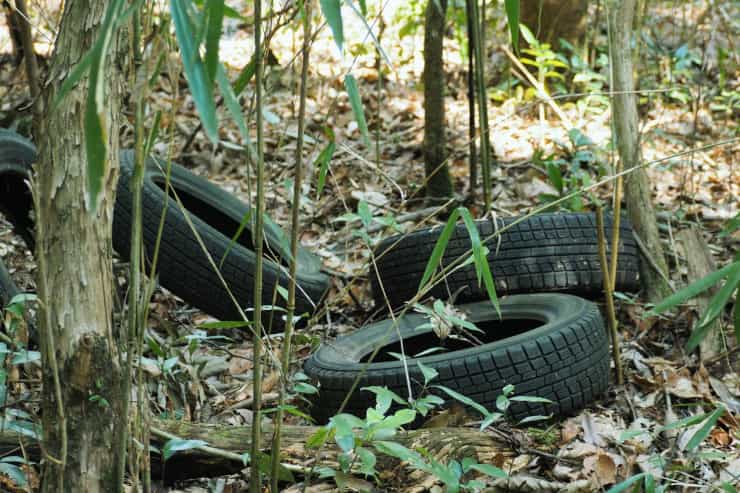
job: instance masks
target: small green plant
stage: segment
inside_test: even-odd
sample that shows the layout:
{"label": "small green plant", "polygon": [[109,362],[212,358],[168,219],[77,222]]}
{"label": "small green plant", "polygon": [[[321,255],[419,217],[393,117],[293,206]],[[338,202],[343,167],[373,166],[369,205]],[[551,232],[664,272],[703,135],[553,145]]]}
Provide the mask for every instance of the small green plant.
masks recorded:
{"label": "small green plant", "polygon": [[[545,155],[541,150],[537,150],[533,157],[533,162],[544,169],[550,183],[557,191],[557,195],[544,193],[539,196],[540,201],[546,204],[560,199],[590,185],[592,180],[591,173],[596,172],[597,177],[604,176],[605,170],[596,159],[593,149],[594,144],[585,134],[574,128],[568,132],[570,142],[567,144],[556,142],[562,155],[555,154]],[[581,195],[576,195],[558,206],[562,209],[576,212],[584,210],[584,203]]]}
{"label": "small green plant", "polygon": [[4,309],[4,323],[8,334],[12,337],[18,332],[20,328],[26,326],[26,320],[25,315],[29,307],[29,303],[37,301],[37,296],[30,293],[20,293],[13,297]]}
{"label": "small green plant", "polygon": [[[693,459],[701,459],[703,454],[697,453],[698,447],[709,435],[719,419],[725,413],[724,405],[719,405],[712,412],[690,416],[657,428],[652,432],[645,430],[629,430],[620,434],[618,441],[623,442],[642,435],[649,434],[656,436],[666,431],[683,429],[702,424],[699,428],[689,439],[685,446],[684,450],[690,453]],[[624,491],[639,491],[640,486],[645,493],[661,493],[668,490],[669,485],[658,484],[659,478],[648,472],[643,472],[630,477],[609,489],[606,493],[618,493]],[[653,465],[664,471],[670,471],[673,467],[669,459],[661,455],[655,455]],[[721,487],[727,492],[736,492],[733,486],[725,482]]]}
{"label": "small green plant", "polygon": [[[687,343],[686,350],[690,352],[697,348],[701,342],[707,335],[713,323],[723,312],[726,305],[732,300],[733,294],[735,295],[735,303],[732,317],[736,340],[740,342],[740,285],[740,252],[736,252],[734,261],[726,266],[713,272],[671,295],[659,303],[644,315],[646,317],[659,315],[723,282],[724,283],[710,301],[706,311],[697,322]],[[740,212],[727,224],[720,236],[727,236],[740,228]]]}
{"label": "small green plant", "polygon": [[572,78],[570,78],[570,92],[578,94],[588,94],[578,98],[575,103],[580,117],[585,117],[589,113],[600,114],[609,107],[610,102],[605,93],[608,80],[605,74],[608,70],[608,57],[606,53],[600,53],[596,59],[593,67],[579,55],[578,50],[570,43],[560,38],[560,45],[567,54]]}
{"label": "small green plant", "polygon": [[[569,69],[568,60],[561,54],[554,51],[549,43],[543,43],[539,42],[530,30],[524,25],[520,25],[520,33],[530,46],[521,50],[521,52],[529,56],[521,56],[520,61],[524,64],[528,65],[536,69],[537,80],[544,88],[550,84],[555,93],[566,93],[564,72]],[[538,96],[535,88],[529,88],[525,94],[533,99]]]}
{"label": "small green plant", "polygon": [[[338,414],[331,419],[328,425],[319,429],[309,440],[307,445],[312,448],[318,448],[329,440],[334,440],[343,452],[338,456],[339,470],[324,467],[319,470],[321,477],[333,477],[339,485],[349,483],[356,474],[375,480],[379,479],[376,467],[378,453],[390,456],[406,462],[414,468],[431,474],[445,484],[448,492],[471,491],[480,491],[486,484],[469,477],[473,471],[494,477],[506,477],[506,473],[497,467],[486,464],[478,464],[474,459],[466,458],[459,462],[454,460],[444,464],[436,460],[426,450],[413,450],[393,439],[403,427],[415,421],[419,411],[426,412],[430,407],[414,408],[408,407],[402,408],[390,414],[392,404],[409,405],[401,397],[386,388],[369,387],[362,389],[376,394],[376,406],[368,409],[364,420],[349,414]],[[426,382],[435,377],[437,372],[429,368],[422,367]],[[426,402],[431,406],[443,402],[440,398]]]}

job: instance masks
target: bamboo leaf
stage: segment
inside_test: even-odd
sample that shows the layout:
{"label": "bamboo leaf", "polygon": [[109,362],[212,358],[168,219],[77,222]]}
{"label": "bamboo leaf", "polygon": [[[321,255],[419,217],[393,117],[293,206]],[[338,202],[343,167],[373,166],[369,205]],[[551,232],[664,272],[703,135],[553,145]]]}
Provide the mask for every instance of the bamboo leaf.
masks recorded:
{"label": "bamboo leaf", "polygon": [[256,67],[256,62],[254,54],[247,65],[243,68],[234,84],[233,88],[234,92],[238,97],[241,93],[249,82],[253,77],[255,73]]}
{"label": "bamboo leaf", "polygon": [[736,268],[730,271],[729,277],[722,288],[716,293],[710,301],[706,312],[699,321],[687,343],[687,351],[692,352],[707,335],[713,321],[720,315],[732,294],[740,284],[740,263],[736,263]]}
{"label": "bamboo leaf", "polygon": [[251,141],[246,123],[243,114],[241,106],[231,85],[227,77],[224,65],[219,63],[217,68],[216,79],[227,109],[240,132],[244,144],[251,145]]}
{"label": "bamboo leaf", "polygon": [[686,451],[691,451],[704,441],[716,424],[719,418],[723,415],[725,410],[724,406],[720,404],[715,410],[715,411],[711,413],[702,426],[690,439],[686,446]]}
{"label": "bamboo leaf", "polygon": [[84,117],[85,141],[87,160],[87,200],[91,213],[95,212],[100,201],[104,178],[107,168],[107,143],[108,137],[105,128],[105,61],[115,25],[115,20],[119,15],[124,4],[123,0],[115,0],[106,11],[104,19],[100,29],[100,37],[94,48],[90,67],[88,92]]}
{"label": "bamboo leaf", "polygon": [[483,279],[489,299],[496,310],[500,317],[500,310],[494,283],[486,255],[487,250],[482,244],[477,227],[469,211],[463,207],[458,208],[458,209],[464,220],[471,242],[478,281],[479,286],[482,278]]}
{"label": "bamboo leaf", "polygon": [[319,167],[319,173],[317,187],[317,198],[320,196],[324,188],[330,161],[335,151],[335,143],[332,139],[321,152],[317,158],[315,164],[315,166]]}
{"label": "bamboo leaf", "polygon": [[144,156],[148,156],[158,136],[162,113],[161,110],[157,110],[155,114],[153,122],[146,140],[144,151]]}
{"label": "bamboo leaf", "polygon": [[649,474],[647,473],[639,473],[616,485],[609,489],[606,493],[619,493],[627,489],[634,484],[642,480]]}
{"label": "bamboo leaf", "polygon": [[740,262],[735,262],[713,272],[682,289],[660,302],[651,310],[646,313],[644,317],[654,316],[662,313],[692,298],[705,291],[733,272],[736,269],[740,269]]}
{"label": "bamboo leaf", "polygon": [[440,261],[455,227],[459,214],[458,209],[454,210],[440,235],[435,245],[424,272],[418,290],[420,290],[424,287],[431,277]]}
{"label": "bamboo leaf", "polygon": [[552,185],[557,189],[560,194],[562,194],[564,185],[561,171],[559,165],[548,160],[547,165],[547,170],[548,176]]}
{"label": "bamboo leaf", "polygon": [[331,29],[335,42],[341,54],[343,50],[343,44],[344,40],[343,33],[343,24],[341,14],[341,0],[320,0],[321,9],[324,16]]}
{"label": "bamboo leaf", "polygon": [[225,9],[224,0],[209,0],[206,4],[205,11],[207,15],[205,63],[208,76],[210,81],[214,81],[219,64],[219,46],[222,30],[222,26]]}
{"label": "bamboo leaf", "polygon": [[347,0],[350,7],[363,23],[366,29],[368,35],[369,35],[378,51],[384,59],[388,66],[392,68],[392,63],[389,57],[385,51],[382,47],[379,40],[375,35],[364,14],[357,9],[352,1],[353,0]]}
{"label": "bamboo leaf", "polygon": [[518,51],[519,26],[520,18],[520,0],[505,0],[505,9],[510,32],[512,45],[515,53],[519,52]]}
{"label": "bamboo leaf", "polygon": [[740,344],[740,288],[739,286],[735,294],[735,301],[733,313],[733,322],[736,340],[737,343]]}
{"label": "bamboo leaf", "polygon": [[171,11],[183,63],[184,72],[187,80],[204,129],[208,138],[215,144],[218,140],[218,126],[215,105],[213,99],[213,88],[197,49],[195,34],[184,3],[178,0],[171,0]]}
{"label": "bamboo leaf", "polygon": [[163,448],[163,456],[165,461],[172,457],[176,452],[195,449],[207,445],[206,441],[200,440],[171,439],[167,442]]}
{"label": "bamboo leaf", "polygon": [[346,89],[349,96],[350,103],[364,142],[367,147],[370,147],[369,131],[365,117],[361,99],[355,78],[351,74],[347,74],[344,80]]}

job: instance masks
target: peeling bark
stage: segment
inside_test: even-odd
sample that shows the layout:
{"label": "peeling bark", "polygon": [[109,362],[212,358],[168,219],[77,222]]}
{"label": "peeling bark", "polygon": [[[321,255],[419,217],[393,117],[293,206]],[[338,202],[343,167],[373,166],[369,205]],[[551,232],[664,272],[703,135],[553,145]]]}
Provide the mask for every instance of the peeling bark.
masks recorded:
{"label": "peeling bark", "polygon": [[[114,36],[106,65],[105,130],[108,140],[108,162],[102,201],[94,216],[85,201],[87,159],[84,142],[83,121],[88,84],[85,76],[54,111],[52,104],[60,86],[95,41],[108,2],[96,0],[67,1],[47,80],[42,90],[41,112],[35,123],[35,136],[39,151],[34,187],[37,218],[36,258],[39,264],[37,283],[41,307],[40,326],[44,389],[42,402],[44,457],[42,472],[42,492],[106,492],[115,490],[113,432],[121,419],[117,404],[120,400],[120,370],[112,333],[112,248],[111,239],[112,211],[118,167],[118,136],[123,57],[115,56],[118,44]],[[55,360],[58,371],[58,382],[55,378]],[[63,461],[59,466],[52,458]]]}

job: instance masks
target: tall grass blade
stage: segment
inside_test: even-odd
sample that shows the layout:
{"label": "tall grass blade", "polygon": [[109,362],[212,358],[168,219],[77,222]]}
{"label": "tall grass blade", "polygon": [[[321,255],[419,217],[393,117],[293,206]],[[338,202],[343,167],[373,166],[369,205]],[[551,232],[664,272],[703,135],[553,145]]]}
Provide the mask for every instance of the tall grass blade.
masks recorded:
{"label": "tall grass blade", "polygon": [[369,149],[370,145],[369,133],[362,103],[357,84],[355,78],[351,74],[347,74],[344,79],[345,85],[353,112],[365,144]]}

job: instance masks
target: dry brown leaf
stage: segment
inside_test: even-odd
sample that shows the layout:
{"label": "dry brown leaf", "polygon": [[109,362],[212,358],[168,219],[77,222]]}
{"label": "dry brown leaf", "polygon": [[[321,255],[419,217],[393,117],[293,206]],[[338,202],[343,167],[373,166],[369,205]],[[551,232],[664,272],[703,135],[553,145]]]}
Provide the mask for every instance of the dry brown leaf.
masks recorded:
{"label": "dry brown leaf", "polygon": [[685,399],[694,399],[701,398],[702,394],[698,390],[695,385],[694,381],[687,368],[683,368],[677,372],[668,372],[665,381],[665,388],[671,395]]}
{"label": "dry brown leaf", "polygon": [[617,466],[612,458],[608,455],[604,453],[598,453],[598,454],[586,457],[583,462],[583,467],[584,473],[588,476],[593,476],[601,486],[612,484],[616,482]]}

